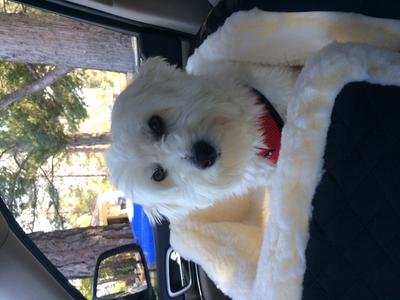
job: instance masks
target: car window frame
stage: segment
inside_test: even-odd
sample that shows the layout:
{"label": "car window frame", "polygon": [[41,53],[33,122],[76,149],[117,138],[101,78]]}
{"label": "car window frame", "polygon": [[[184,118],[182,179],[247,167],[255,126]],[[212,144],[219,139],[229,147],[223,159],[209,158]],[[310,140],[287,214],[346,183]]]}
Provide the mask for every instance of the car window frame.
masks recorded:
{"label": "car window frame", "polygon": [[89,7],[84,6],[74,3],[61,0],[12,0],[12,1],[27,5],[35,8],[45,10],[49,12],[74,19],[78,21],[81,21],[122,33],[131,34],[137,33],[156,34],[161,34],[165,36],[178,36],[189,39],[195,35],[167,28],[157,26],[129,19],[125,18],[102,11]]}

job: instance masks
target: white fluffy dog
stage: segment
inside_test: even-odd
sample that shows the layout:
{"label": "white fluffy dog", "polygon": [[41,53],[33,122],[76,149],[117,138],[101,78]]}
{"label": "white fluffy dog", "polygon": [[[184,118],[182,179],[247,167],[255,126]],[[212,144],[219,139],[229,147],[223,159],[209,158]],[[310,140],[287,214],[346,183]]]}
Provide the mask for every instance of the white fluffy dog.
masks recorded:
{"label": "white fluffy dog", "polygon": [[107,155],[107,161],[113,182],[127,197],[142,205],[150,217],[157,218],[162,215],[171,220],[183,216],[197,208],[203,208],[232,196],[241,196],[251,188],[268,185],[275,168],[274,164],[259,156],[259,149],[266,147],[263,136],[269,132],[262,129],[260,117],[265,109],[264,105],[260,104],[253,89],[256,89],[268,99],[283,118],[286,113],[286,107],[291,95],[297,72],[291,68],[257,66],[246,64],[221,64],[212,68],[209,76],[200,76],[190,75],[168,64],[162,58],[151,58],[142,66],[136,79],[118,98],[113,109],[111,133],[112,143]]}
{"label": "white fluffy dog", "polygon": [[[150,59],[142,67],[136,80],[120,95],[113,110],[111,134],[112,144],[107,156],[107,160],[114,184],[132,200],[143,205],[149,215],[156,219],[161,215],[170,219],[170,244],[184,257],[200,265],[221,290],[234,299],[270,299],[301,299],[303,276],[306,268],[305,253],[314,192],[323,172],[323,155],[332,110],[336,97],[347,83],[357,81],[399,85],[400,71],[400,22],[346,13],[325,12],[281,13],[252,10],[233,14],[218,31],[208,36],[189,59],[186,73],[169,65],[159,58]],[[282,134],[282,147],[278,163],[260,156],[260,149],[273,149],[265,137],[273,136],[276,131],[274,127],[264,126],[264,117],[270,108],[260,104],[260,98],[256,90],[266,97],[285,122]]]}
{"label": "white fluffy dog", "polygon": [[132,200],[143,205],[148,214],[156,218],[161,215],[173,219],[186,215],[197,208],[204,208],[233,196],[242,197],[251,188],[268,186],[275,170],[275,165],[259,156],[259,148],[266,148],[264,136],[270,133],[262,128],[261,116],[266,108],[259,103],[253,89],[258,90],[270,102],[284,120],[289,101],[297,101],[293,91],[300,70],[288,66],[303,66],[308,57],[333,41],[365,43],[381,48],[400,49],[398,21],[372,18],[356,14],[324,12],[288,13],[263,12],[256,9],[233,14],[218,31],[208,37],[189,59],[188,74],[169,65],[160,58],[149,59],[141,69],[137,78],[117,99],[113,112],[111,134],[112,144],[107,156],[107,161],[114,184]]}

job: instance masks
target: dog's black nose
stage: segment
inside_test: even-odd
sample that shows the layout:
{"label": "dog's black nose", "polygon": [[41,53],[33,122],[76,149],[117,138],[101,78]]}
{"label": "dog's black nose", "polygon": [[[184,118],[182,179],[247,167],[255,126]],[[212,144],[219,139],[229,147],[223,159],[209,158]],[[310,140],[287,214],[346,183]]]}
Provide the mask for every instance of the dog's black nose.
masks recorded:
{"label": "dog's black nose", "polygon": [[192,160],[196,167],[200,168],[201,169],[205,169],[212,166],[215,162],[217,158],[218,155],[214,147],[212,146],[208,143],[204,141],[197,141],[193,146],[193,155]]}

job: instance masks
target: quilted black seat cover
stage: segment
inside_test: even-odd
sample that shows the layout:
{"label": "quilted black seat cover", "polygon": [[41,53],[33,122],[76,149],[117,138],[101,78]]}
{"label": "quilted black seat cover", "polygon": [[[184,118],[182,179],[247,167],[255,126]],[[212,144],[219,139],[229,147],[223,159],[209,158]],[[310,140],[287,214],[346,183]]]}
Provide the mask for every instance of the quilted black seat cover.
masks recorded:
{"label": "quilted black seat cover", "polygon": [[400,299],[400,88],[392,86],[385,87],[361,82],[347,84],[337,98],[328,135],[325,157],[324,173],[313,200],[313,215],[310,221],[310,237],[306,251],[306,270],[303,283],[303,300],[319,299],[388,299],[393,300]]}

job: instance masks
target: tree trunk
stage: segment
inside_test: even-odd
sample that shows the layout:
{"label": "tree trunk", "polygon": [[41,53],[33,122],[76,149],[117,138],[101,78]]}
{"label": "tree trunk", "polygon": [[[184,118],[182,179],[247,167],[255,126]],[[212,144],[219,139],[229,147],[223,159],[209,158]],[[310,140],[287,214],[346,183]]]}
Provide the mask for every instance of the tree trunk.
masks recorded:
{"label": "tree trunk", "polygon": [[72,70],[70,67],[60,66],[56,66],[56,68],[45,75],[41,78],[32,83],[27,85],[20,89],[8,95],[0,100],[0,109],[5,109],[9,105],[18,100],[24,97],[29,96],[37,92],[42,90],[56,81],[60,78],[68,73]]}
{"label": "tree trunk", "polygon": [[109,133],[95,133],[91,134],[87,133],[83,133],[79,134],[76,134],[69,137],[70,142],[68,146],[73,148],[76,147],[85,147],[98,146],[111,144],[110,143]]}
{"label": "tree trunk", "polygon": [[87,147],[81,146],[77,147],[71,146],[67,146],[64,152],[71,153],[101,153],[105,152],[108,148],[108,146],[103,146],[91,146]]}
{"label": "tree trunk", "polygon": [[56,174],[55,173],[54,178],[83,178],[100,177],[107,177],[110,175],[106,174],[64,174]]}
{"label": "tree trunk", "polygon": [[119,33],[95,26],[82,23],[63,17],[28,14],[24,15],[0,13],[0,60],[12,61],[23,63],[61,65],[73,68],[84,68],[122,72],[134,72],[136,67],[136,58],[133,49],[131,36]]}
{"label": "tree trunk", "polygon": [[94,272],[96,261],[99,255],[105,251],[115,247],[134,242],[130,224],[114,224],[114,225],[79,228],[49,232],[35,232],[28,235],[49,260],[54,264],[65,277],[69,279],[76,278],[83,278],[92,277]]}
{"label": "tree trunk", "polygon": [[[64,152],[73,153],[77,152],[90,153],[103,152],[107,150],[110,143],[110,138],[109,133],[79,133],[67,137],[70,142],[64,150]],[[16,148],[19,151],[24,151],[25,148],[28,148],[25,145],[15,144],[8,145],[10,146],[4,145],[4,150],[0,152],[0,159],[5,153],[11,154]]]}

